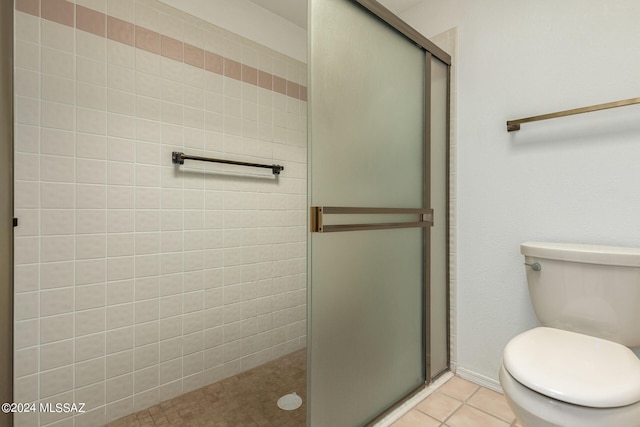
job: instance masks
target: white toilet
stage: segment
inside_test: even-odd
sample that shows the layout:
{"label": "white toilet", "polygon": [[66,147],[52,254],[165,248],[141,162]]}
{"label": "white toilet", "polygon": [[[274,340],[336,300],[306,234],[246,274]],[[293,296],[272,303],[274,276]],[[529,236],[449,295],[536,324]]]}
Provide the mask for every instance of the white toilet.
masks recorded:
{"label": "white toilet", "polygon": [[555,243],[526,242],[521,245],[521,252],[525,257],[529,292],[536,315],[542,326],[517,335],[505,347],[500,375],[500,382],[507,401],[523,427],[640,427],[640,360],[628,347],[640,347],[640,249]]}

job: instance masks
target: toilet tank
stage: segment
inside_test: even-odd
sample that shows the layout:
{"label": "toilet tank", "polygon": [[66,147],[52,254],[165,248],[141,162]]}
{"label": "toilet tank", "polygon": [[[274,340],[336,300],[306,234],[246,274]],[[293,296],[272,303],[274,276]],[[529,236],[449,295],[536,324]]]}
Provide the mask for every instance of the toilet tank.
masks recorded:
{"label": "toilet tank", "polygon": [[525,266],[531,301],[537,317],[542,325],[576,332],[598,337],[619,343],[629,347],[640,347],[640,249],[634,248],[558,243],[526,242],[521,245],[521,252],[524,256],[526,264],[540,264],[539,272],[530,266]]}

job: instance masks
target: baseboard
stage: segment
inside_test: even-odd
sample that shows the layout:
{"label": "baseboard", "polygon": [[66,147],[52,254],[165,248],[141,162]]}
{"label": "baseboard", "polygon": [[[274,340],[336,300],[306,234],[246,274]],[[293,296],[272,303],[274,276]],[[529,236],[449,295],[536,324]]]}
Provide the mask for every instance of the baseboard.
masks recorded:
{"label": "baseboard", "polygon": [[502,393],[502,389],[498,380],[491,378],[467,369],[460,366],[457,366],[455,371],[456,375],[464,379],[500,393]]}

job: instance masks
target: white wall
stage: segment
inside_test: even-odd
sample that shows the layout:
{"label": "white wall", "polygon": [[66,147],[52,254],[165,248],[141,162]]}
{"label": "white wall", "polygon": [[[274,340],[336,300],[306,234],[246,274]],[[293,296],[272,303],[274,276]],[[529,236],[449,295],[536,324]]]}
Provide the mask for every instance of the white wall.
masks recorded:
{"label": "white wall", "polygon": [[286,20],[247,0],[159,0],[162,2],[244,37],[305,63],[307,62],[307,45],[306,30]]}
{"label": "white wall", "polygon": [[457,301],[457,362],[460,372],[496,384],[503,346],[515,335],[537,324],[530,303],[518,244],[527,240],[539,240],[640,246],[640,188],[640,106],[628,107],[524,125],[519,132],[507,133],[506,120],[640,96],[640,59],[638,52],[640,3],[634,0],[611,2],[571,0],[562,1],[464,0],[426,0],[401,16],[428,37],[449,28],[458,26],[458,174]]}

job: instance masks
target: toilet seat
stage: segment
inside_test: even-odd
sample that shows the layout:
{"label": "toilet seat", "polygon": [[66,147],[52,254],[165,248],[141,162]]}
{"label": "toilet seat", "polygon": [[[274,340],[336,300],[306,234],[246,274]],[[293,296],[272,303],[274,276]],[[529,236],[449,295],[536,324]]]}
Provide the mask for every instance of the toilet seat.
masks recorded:
{"label": "toilet seat", "polygon": [[607,426],[624,427],[640,427],[640,402],[626,406],[614,408],[598,408],[586,407],[560,401],[538,393],[523,385],[513,378],[502,365],[500,372],[500,383],[509,405],[519,421],[519,425],[526,427],[603,427]]}
{"label": "toilet seat", "polygon": [[592,408],[611,408],[629,405],[640,402],[640,361],[630,349],[617,343],[590,336],[553,328],[538,327],[519,335],[511,340],[505,348],[503,361],[504,367],[514,379],[534,391],[560,401]]}

